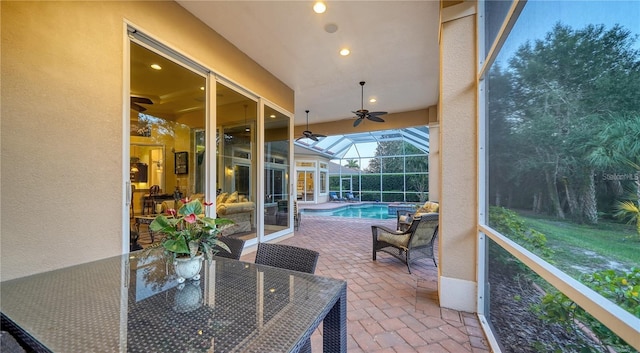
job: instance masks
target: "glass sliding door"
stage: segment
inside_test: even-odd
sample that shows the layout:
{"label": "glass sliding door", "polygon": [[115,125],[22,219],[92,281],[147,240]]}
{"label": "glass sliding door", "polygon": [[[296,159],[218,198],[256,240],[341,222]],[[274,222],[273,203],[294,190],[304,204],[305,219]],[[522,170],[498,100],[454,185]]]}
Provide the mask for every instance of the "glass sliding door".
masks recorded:
{"label": "glass sliding door", "polygon": [[264,167],[264,234],[267,235],[289,228],[292,205],[292,201],[289,194],[289,172],[291,167],[290,158],[290,142],[289,138],[290,130],[290,118],[284,114],[271,107],[264,105]]}
{"label": "glass sliding door", "polygon": [[235,221],[233,225],[223,230],[223,235],[239,238],[249,241],[257,238],[256,218],[257,184],[257,142],[256,125],[258,113],[258,105],[255,100],[242,94],[220,82],[216,82],[216,124],[217,132],[216,209],[217,216]]}
{"label": "glass sliding door", "polygon": [[139,222],[142,217],[147,217],[177,206],[176,200],[186,196],[204,199],[206,171],[204,153],[206,134],[205,126],[207,94],[207,73],[179,61],[169,49],[156,47],[146,42],[133,39],[130,42],[130,106],[129,162],[132,203],[130,207],[131,221],[130,229],[137,229],[139,233],[139,245],[144,247],[150,245],[151,241],[146,223]]}
{"label": "glass sliding door", "polygon": [[315,199],[315,194],[316,184],[315,180],[316,168],[316,161],[296,161],[296,190],[297,200],[301,202],[313,202]]}

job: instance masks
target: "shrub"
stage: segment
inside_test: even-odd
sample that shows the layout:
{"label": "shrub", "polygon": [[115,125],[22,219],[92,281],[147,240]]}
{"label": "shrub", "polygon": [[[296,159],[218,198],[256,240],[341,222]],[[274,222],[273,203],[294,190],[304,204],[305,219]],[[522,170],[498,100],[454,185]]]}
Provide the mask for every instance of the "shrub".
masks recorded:
{"label": "shrub", "polygon": [[501,233],[507,236],[519,244],[550,262],[554,251],[547,246],[547,239],[545,235],[537,230],[526,227],[524,220],[514,211],[501,207],[491,207],[489,214],[489,225]]}
{"label": "shrub", "polygon": [[[560,323],[569,330],[578,330],[580,322],[588,326],[603,345],[612,346],[618,353],[638,352],[623,340],[561,292],[555,291],[545,295],[540,305],[533,308],[541,318],[547,321]],[[629,272],[610,270],[605,270],[583,275],[580,280],[589,287],[634,315],[640,318],[640,268],[632,268]],[[587,345],[581,349],[586,352],[593,351]]]}

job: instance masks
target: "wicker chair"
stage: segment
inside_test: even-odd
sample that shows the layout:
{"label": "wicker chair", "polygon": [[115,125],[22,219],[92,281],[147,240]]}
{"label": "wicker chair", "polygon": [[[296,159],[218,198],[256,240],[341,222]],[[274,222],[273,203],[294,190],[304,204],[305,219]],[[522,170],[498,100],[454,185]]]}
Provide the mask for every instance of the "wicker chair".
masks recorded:
{"label": "wicker chair", "polygon": [[243,239],[235,238],[228,236],[222,236],[218,237],[218,241],[219,240],[227,245],[231,252],[227,252],[226,250],[216,246],[215,249],[219,251],[215,255],[217,256],[239,260],[241,256],[244,246],[245,241]]}
{"label": "wicker chair", "polygon": [[[318,251],[281,244],[267,243],[259,243],[257,249],[255,263],[302,272],[314,274],[319,255]],[[302,353],[311,353],[311,341],[309,338],[298,352]]]}
{"label": "wicker chair", "polygon": [[318,252],[308,249],[296,247],[288,245],[271,243],[259,243],[257,249],[255,263],[313,274],[318,260],[319,254]]}
{"label": "wicker chair", "polygon": [[434,265],[437,267],[433,251],[433,245],[436,238],[437,238],[439,213],[429,213],[413,219],[410,226],[405,231],[399,230],[392,230],[382,226],[372,225],[373,249],[373,259],[375,262],[377,252],[382,251],[386,252],[406,263],[409,273],[411,273],[410,267],[411,263],[421,258],[429,257],[433,259]]}

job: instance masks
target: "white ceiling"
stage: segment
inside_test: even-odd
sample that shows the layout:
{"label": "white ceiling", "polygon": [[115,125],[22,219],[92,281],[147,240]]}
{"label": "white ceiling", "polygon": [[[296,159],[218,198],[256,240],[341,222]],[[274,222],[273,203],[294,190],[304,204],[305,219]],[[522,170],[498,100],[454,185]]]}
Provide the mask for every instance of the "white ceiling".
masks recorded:
{"label": "white ceiling", "polygon": [[[364,88],[364,108],[373,111],[401,112],[426,108],[437,103],[439,62],[438,41],[439,1],[328,1],[325,14],[317,14],[312,11],[313,1],[199,1],[177,0],[178,3],[228,40],[295,91],[295,125],[306,124],[305,109],[310,110],[308,124],[354,118],[352,112],[361,108],[361,81],[366,81]],[[327,33],[323,27],[331,22],[339,27],[335,33]],[[337,53],[344,46],[351,50],[350,56],[342,57]],[[369,97],[376,97],[378,102],[373,104],[368,102]]]}

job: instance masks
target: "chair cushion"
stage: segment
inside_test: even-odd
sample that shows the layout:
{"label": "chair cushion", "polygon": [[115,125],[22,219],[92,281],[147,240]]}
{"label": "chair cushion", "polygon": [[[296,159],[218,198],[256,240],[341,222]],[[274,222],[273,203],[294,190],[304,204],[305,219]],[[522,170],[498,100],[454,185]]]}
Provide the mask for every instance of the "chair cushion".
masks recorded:
{"label": "chair cushion", "polygon": [[388,233],[383,231],[381,231],[378,235],[377,239],[380,241],[383,241],[400,248],[407,249],[408,241],[411,234],[400,234],[402,235]]}
{"label": "chair cushion", "polygon": [[434,202],[428,201],[423,205],[423,206],[417,209],[414,215],[416,217],[423,216],[421,215],[432,213],[438,213],[439,209],[439,204]]}
{"label": "chair cushion", "polygon": [[412,222],[412,216],[410,215],[400,215],[398,220],[401,224],[402,223],[408,224]]}
{"label": "chair cushion", "polygon": [[423,213],[437,213],[439,210],[439,205],[437,202],[427,201],[423,206],[423,208],[427,211]]}

